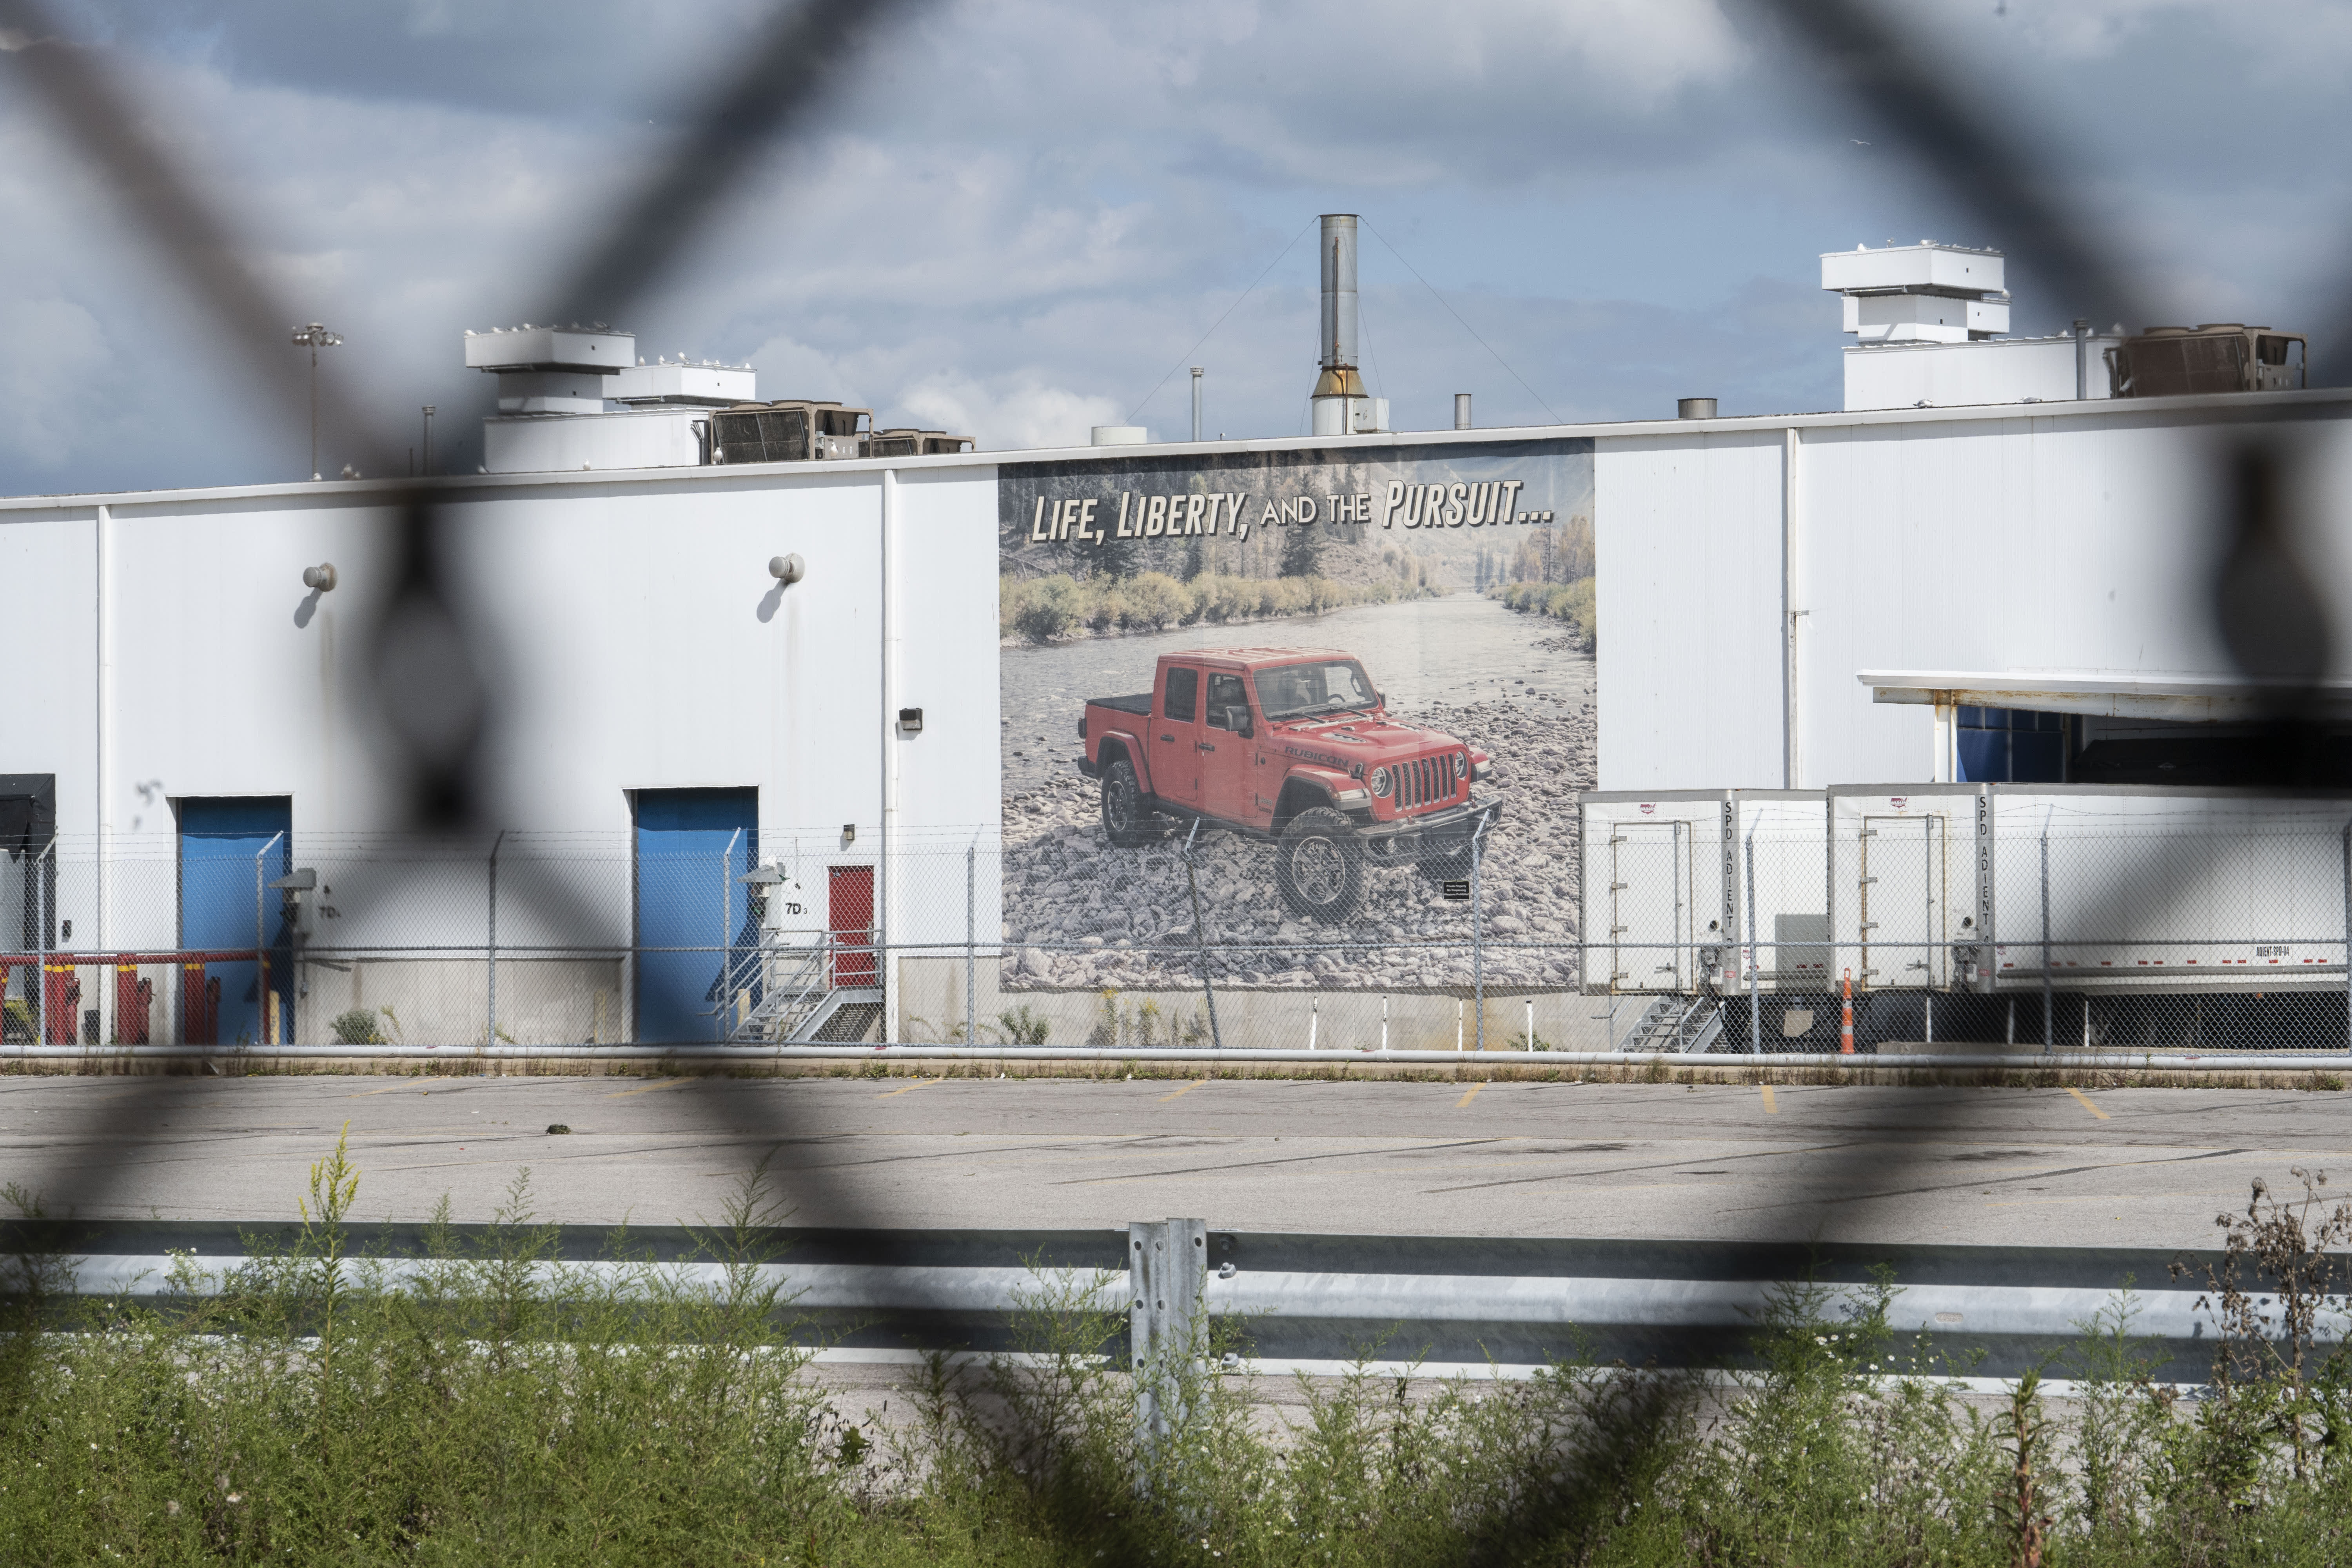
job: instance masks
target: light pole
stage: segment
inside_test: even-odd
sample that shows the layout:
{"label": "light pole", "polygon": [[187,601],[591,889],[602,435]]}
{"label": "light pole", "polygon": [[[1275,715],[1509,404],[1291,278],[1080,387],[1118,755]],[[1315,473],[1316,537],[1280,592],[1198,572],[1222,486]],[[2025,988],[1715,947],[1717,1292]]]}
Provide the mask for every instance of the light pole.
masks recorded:
{"label": "light pole", "polygon": [[320,347],[340,346],[343,341],[340,334],[331,331],[318,322],[292,328],[291,342],[297,346],[307,346],[310,351],[310,439],[313,481],[320,479],[318,463],[318,416],[317,385],[318,352]]}

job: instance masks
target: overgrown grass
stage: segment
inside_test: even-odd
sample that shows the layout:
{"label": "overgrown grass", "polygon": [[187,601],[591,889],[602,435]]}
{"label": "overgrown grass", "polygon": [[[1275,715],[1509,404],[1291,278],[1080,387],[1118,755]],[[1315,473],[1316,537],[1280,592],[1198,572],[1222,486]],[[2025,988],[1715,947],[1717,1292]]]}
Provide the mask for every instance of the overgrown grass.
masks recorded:
{"label": "overgrown grass", "polygon": [[2123,1297],[2051,1371],[2076,1379],[2076,1398],[2053,1411],[2029,1377],[1995,1408],[1963,1402],[1947,1373],[1888,1328],[1895,1280],[1859,1291],[1790,1287],[1758,1325],[1735,1383],[1566,1361],[1525,1382],[1412,1381],[1373,1368],[1303,1384],[1288,1416],[1276,1419],[1257,1380],[1214,1371],[1246,1326],[1218,1323],[1155,1377],[1172,1427],[1156,1445],[1139,1444],[1114,1277],[1040,1274],[1015,1326],[1022,1356],[922,1368],[887,1421],[835,1408],[810,1378],[788,1291],[759,1267],[772,1212],[756,1172],[704,1238],[700,1276],[654,1265],[616,1234],[602,1270],[563,1264],[519,1182],[497,1224],[462,1241],[443,1217],[417,1260],[354,1257],[346,1227],[359,1181],[341,1146],[315,1169],[296,1238],[215,1279],[181,1262],[176,1302],[64,1304],[56,1264],[36,1262],[0,1338],[0,1563],[22,1563],[1434,1564],[2168,1564],[2344,1563],[2352,1552],[2352,1413],[2342,1357],[2313,1353],[2308,1327],[2255,1322],[2269,1302],[2329,1300],[2328,1217],[2256,1193],[2213,1286],[2226,1363],[2206,1397],[2188,1402],[2146,1382]]}

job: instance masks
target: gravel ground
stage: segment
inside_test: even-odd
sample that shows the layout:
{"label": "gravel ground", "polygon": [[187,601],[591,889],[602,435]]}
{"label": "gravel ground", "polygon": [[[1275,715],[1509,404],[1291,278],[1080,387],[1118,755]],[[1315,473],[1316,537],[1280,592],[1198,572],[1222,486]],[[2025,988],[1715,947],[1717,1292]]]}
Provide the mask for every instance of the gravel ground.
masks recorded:
{"label": "gravel ground", "polygon": [[[1134,850],[1110,847],[1099,826],[1097,785],[1071,772],[1009,797],[1005,805],[1007,956],[1002,981],[1009,989],[1148,989],[1194,984],[1198,961],[1185,952],[1136,952],[1135,947],[1193,943],[1193,913],[1178,839]],[[1496,767],[1475,798],[1502,804],[1502,816],[1488,841],[1480,881],[1485,939],[1490,943],[1570,942],[1577,937],[1576,892],[1580,866],[1574,794],[1596,777],[1592,668],[1568,637],[1531,640],[1559,670],[1494,700],[1431,705],[1402,717],[1444,731],[1490,752]],[[1266,952],[1218,954],[1215,973],[1221,985],[1291,989],[1450,990],[1470,982],[1471,905],[1444,900],[1436,885],[1413,870],[1370,869],[1364,908],[1347,926],[1328,926],[1288,917],[1275,887],[1272,846],[1221,832],[1203,837],[1195,868],[1209,942],[1271,944]],[[1489,946],[1484,959],[1487,984],[1558,986],[1575,983],[1571,949]],[[1452,944],[1430,949],[1373,946],[1396,942]]]}

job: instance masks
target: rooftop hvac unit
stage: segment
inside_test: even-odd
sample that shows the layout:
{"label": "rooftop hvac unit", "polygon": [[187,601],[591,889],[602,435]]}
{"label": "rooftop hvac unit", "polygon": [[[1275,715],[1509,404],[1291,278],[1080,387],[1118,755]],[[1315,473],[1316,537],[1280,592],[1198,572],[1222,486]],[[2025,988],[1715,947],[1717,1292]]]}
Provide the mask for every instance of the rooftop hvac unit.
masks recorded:
{"label": "rooftop hvac unit", "polygon": [[2195,328],[2155,327],[2106,351],[2113,395],[2119,398],[2296,389],[2307,384],[2307,344],[2304,336],[2235,323],[2208,323]]}
{"label": "rooftop hvac unit", "polygon": [[706,434],[706,462],[718,465],[856,458],[865,457],[871,436],[871,410],[828,402],[782,400],[767,404],[742,404],[710,416]]}
{"label": "rooftop hvac unit", "polygon": [[940,431],[894,427],[875,432],[869,442],[867,455],[876,458],[890,458],[965,453],[974,449],[976,444],[973,437],[950,435]]}

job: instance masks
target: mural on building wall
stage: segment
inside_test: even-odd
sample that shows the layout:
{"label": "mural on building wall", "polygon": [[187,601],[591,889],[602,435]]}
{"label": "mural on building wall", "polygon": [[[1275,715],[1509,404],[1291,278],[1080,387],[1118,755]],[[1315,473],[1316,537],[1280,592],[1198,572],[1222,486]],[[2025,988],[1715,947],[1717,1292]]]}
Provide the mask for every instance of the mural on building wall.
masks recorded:
{"label": "mural on building wall", "polygon": [[[1013,990],[1181,989],[1199,984],[1196,932],[1225,949],[1213,962],[1216,983],[1234,987],[1451,992],[1470,983],[1470,840],[1478,837],[1480,912],[1490,944],[1571,940],[1577,867],[1573,793],[1594,783],[1592,447],[1584,438],[1322,451],[1159,456],[1144,448],[1094,463],[1004,464],[999,480],[1005,952],[1002,983]],[[1484,955],[1489,985],[1572,984],[1572,952],[1503,945]],[[1171,1017],[1171,1037],[1201,1026]]]}

